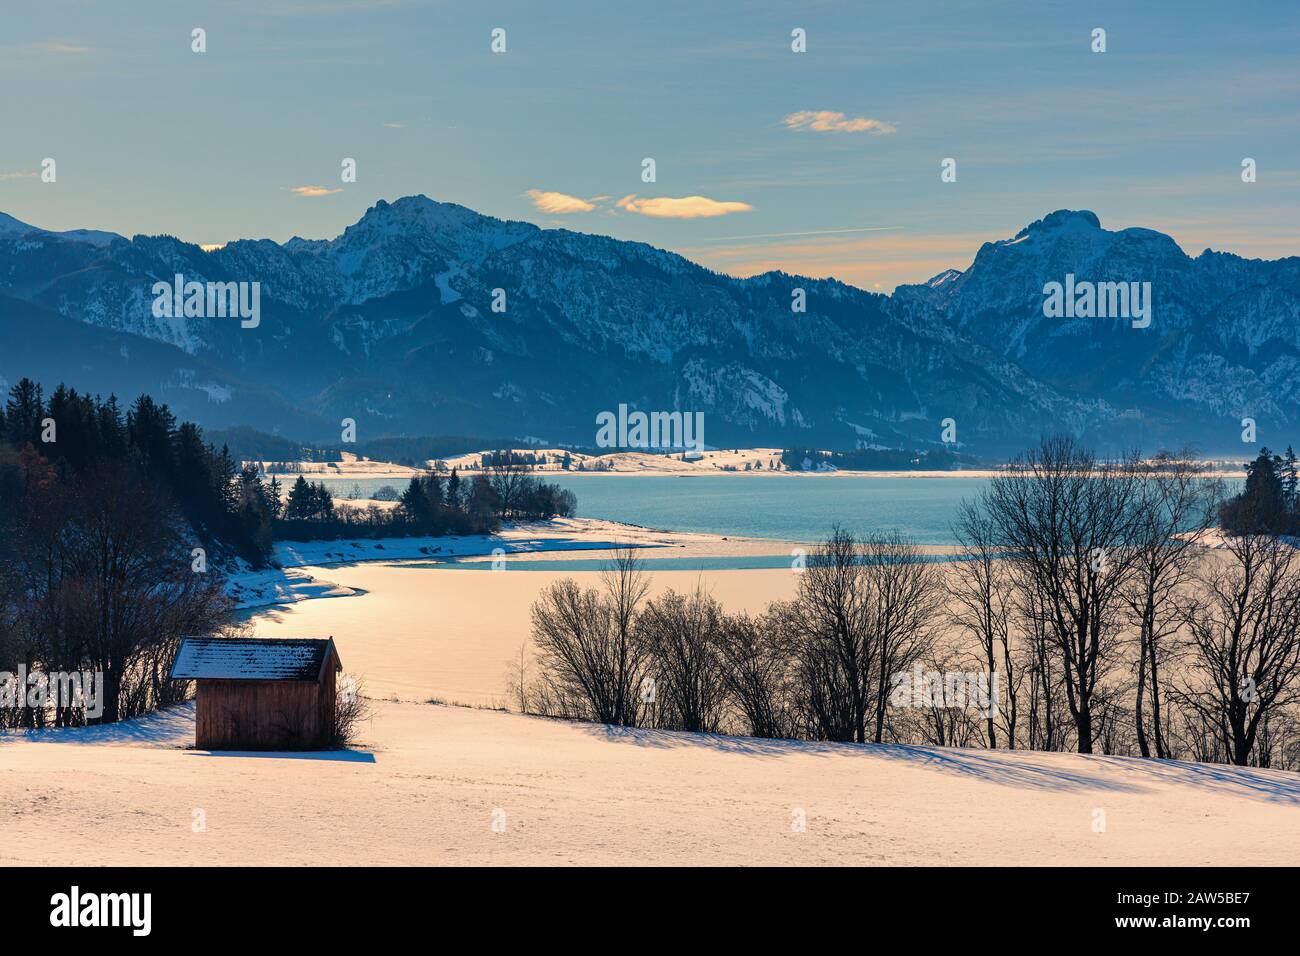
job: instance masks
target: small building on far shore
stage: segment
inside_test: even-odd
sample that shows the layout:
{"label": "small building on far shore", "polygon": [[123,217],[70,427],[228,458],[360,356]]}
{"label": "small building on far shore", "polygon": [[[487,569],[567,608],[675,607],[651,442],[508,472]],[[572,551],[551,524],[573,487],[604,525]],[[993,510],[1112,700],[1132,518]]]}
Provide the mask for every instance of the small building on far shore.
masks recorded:
{"label": "small building on far shore", "polygon": [[332,746],[336,700],[336,675],[342,668],[333,639],[184,638],[170,673],[171,679],[196,681],[196,747],[208,750],[319,750]]}

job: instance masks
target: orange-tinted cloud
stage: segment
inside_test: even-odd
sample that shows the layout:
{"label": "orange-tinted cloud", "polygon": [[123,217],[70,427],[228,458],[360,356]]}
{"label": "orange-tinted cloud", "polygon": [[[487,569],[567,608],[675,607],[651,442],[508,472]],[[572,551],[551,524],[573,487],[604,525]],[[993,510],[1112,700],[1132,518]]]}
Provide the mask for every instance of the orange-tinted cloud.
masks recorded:
{"label": "orange-tinted cloud", "polygon": [[877,135],[887,135],[897,132],[896,127],[885,121],[863,117],[855,118],[846,118],[844,113],[829,111],[810,111],[806,110],[788,114],[782,122],[789,128],[795,130],[809,130],[817,132],[867,132]]}
{"label": "orange-tinted cloud", "polygon": [[341,187],[330,189],[325,187],[312,185],[313,186],[300,186],[292,188],[292,192],[300,196],[311,198],[316,198],[335,194],[343,191]]}
{"label": "orange-tinted cloud", "polygon": [[677,198],[664,197],[639,199],[634,194],[623,197],[617,203],[618,208],[637,214],[658,218],[679,218],[686,219],[715,217],[727,215],[732,213],[752,211],[753,207],[747,203],[736,201],[720,201],[701,196],[692,196]]}
{"label": "orange-tinted cloud", "polygon": [[540,211],[555,214],[564,214],[588,212],[593,211],[596,207],[592,202],[573,196],[558,192],[529,189],[526,194]]}

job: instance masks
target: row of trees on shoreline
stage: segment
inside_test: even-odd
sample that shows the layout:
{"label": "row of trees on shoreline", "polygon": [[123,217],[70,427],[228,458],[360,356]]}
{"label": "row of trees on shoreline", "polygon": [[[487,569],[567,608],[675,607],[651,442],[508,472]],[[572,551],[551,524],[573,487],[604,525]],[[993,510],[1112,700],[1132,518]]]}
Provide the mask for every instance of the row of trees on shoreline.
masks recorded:
{"label": "row of trees on shoreline", "polygon": [[[496,531],[504,520],[548,520],[558,516],[571,517],[576,513],[576,496],[570,491],[538,479],[531,463],[519,460],[500,459],[465,481],[455,469],[445,476],[433,471],[412,477],[404,491],[396,497],[397,507],[337,505],[327,486],[299,476],[292,485],[282,508],[275,513],[275,535],[276,539],[309,540],[349,537],[375,538],[417,535],[486,534]],[[275,488],[278,480],[273,477],[270,484]]]}
{"label": "row of trees on shoreline", "polygon": [[[773,602],[759,615],[729,614],[706,592],[650,594],[650,584],[633,551],[619,552],[596,590],[563,579],[545,590],[533,608],[533,662],[521,661],[510,681],[515,706],[524,711],[617,724],[815,740],[892,742],[1108,753],[1299,768],[1297,707],[1300,703],[1300,551],[1257,523],[1246,533],[1220,536],[1216,524],[1224,490],[1181,456],[1102,462],[1069,439],[1053,437],[1020,458],[976,500],[963,503],[955,523],[959,560],[937,565],[897,533],[858,538],[838,528],[808,556],[793,600]],[[975,693],[951,694],[954,674]]]}

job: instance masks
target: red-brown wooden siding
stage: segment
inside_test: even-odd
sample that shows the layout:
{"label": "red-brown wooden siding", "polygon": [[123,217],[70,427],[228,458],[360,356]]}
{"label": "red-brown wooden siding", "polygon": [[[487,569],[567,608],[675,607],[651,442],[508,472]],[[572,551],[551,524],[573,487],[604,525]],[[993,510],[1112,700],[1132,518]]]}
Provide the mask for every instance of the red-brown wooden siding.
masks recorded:
{"label": "red-brown wooden siding", "polygon": [[198,680],[196,691],[196,744],[198,748],[212,750],[311,750],[329,746],[336,687],[334,659],[331,654],[320,681],[276,681]]}

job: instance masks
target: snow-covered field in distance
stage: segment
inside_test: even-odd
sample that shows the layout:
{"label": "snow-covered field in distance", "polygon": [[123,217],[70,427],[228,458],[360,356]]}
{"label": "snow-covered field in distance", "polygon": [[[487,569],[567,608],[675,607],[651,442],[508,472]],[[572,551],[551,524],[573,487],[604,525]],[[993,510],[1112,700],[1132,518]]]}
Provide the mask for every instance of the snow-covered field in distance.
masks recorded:
{"label": "snow-covered field in distance", "polygon": [[[1004,472],[997,468],[972,468],[956,470],[844,470],[829,466],[811,470],[785,469],[780,462],[782,449],[771,447],[705,450],[698,458],[683,459],[681,452],[669,454],[648,452],[616,451],[597,456],[556,447],[513,449],[520,455],[546,456],[547,461],[533,468],[539,474],[555,473],[567,475],[721,475],[813,477],[845,476],[893,478],[993,478]],[[272,467],[286,489],[300,473],[309,480],[367,481],[385,478],[396,483],[424,473],[425,469],[363,458],[344,452],[342,462],[250,462],[264,468]],[[487,449],[426,462],[427,467],[441,466],[469,476],[480,472],[483,455],[494,453]],[[1242,479],[1244,462],[1221,460],[1205,462],[1211,467],[1202,476]],[[567,453],[571,461],[568,470],[561,463]]]}

